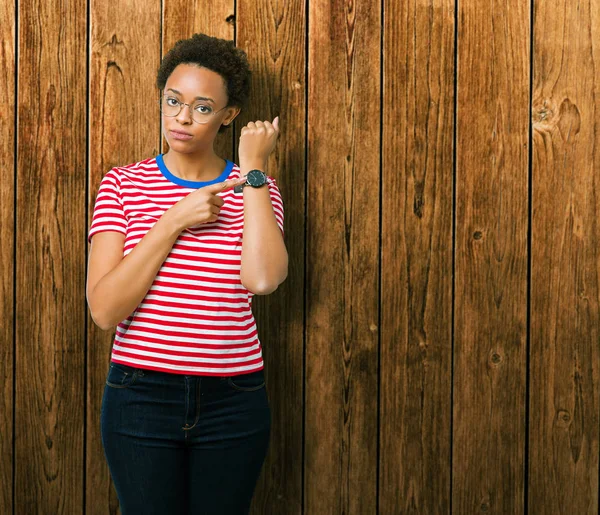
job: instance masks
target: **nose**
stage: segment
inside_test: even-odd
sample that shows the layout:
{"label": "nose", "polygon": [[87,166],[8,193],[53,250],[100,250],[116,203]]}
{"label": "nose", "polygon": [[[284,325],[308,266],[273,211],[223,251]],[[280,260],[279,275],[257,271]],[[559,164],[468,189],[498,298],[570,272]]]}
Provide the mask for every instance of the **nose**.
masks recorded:
{"label": "nose", "polygon": [[176,119],[179,123],[184,124],[188,124],[192,123],[191,114],[191,108],[188,104],[183,104],[181,109],[179,113],[176,117]]}

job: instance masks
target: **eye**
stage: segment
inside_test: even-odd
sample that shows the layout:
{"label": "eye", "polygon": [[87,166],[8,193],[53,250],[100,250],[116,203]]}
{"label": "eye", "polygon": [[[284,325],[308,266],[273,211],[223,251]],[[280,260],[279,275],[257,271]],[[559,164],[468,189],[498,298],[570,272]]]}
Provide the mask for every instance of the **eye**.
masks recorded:
{"label": "eye", "polygon": [[172,97],[166,97],[166,99],[165,101],[167,105],[172,106],[176,106],[180,103],[179,102],[176,98]]}
{"label": "eye", "polygon": [[211,107],[202,104],[198,104],[193,108],[201,114],[208,114],[212,113],[212,111]]}

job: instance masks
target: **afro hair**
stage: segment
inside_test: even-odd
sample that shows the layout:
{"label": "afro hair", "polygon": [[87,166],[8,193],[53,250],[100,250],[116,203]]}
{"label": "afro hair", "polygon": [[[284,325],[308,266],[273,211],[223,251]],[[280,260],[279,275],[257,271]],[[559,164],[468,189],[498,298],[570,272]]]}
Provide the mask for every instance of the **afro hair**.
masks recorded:
{"label": "afro hair", "polygon": [[[181,64],[192,64],[209,69],[221,75],[225,81],[228,98],[227,107],[238,107],[242,109],[247,106],[250,89],[251,72],[246,54],[243,50],[236,47],[233,41],[213,37],[200,33],[195,33],[190,38],[180,40],[169,50],[163,58],[157,73],[156,84],[159,90],[163,90],[169,77],[175,68]],[[232,126],[221,125],[218,132],[223,132]]]}

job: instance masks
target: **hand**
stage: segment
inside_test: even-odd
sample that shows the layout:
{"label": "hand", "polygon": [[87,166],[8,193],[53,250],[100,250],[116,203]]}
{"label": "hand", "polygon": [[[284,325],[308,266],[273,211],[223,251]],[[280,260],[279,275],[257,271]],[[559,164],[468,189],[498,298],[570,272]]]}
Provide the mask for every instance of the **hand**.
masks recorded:
{"label": "hand", "polygon": [[165,214],[174,222],[179,230],[181,230],[198,225],[216,221],[223,205],[225,201],[218,194],[236,186],[242,184],[246,181],[246,177],[242,177],[202,187],[191,193],[169,208]]}
{"label": "hand", "polygon": [[279,117],[277,116],[272,123],[268,121],[263,121],[250,122],[244,127],[241,130],[238,152],[240,168],[245,165],[254,166],[259,166],[263,163],[267,162],[268,157],[274,148],[279,132]]}

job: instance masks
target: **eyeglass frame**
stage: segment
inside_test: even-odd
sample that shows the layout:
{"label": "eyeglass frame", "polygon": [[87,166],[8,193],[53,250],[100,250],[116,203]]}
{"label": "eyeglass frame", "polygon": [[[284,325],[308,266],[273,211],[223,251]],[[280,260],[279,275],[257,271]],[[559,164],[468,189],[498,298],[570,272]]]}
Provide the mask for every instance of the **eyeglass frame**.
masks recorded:
{"label": "eyeglass frame", "polygon": [[[165,116],[170,117],[174,117],[178,116],[181,112],[184,106],[188,106],[190,113],[190,117],[193,122],[200,124],[207,124],[212,120],[207,120],[203,122],[199,122],[195,120],[191,112],[192,108],[192,104],[182,102],[175,98],[169,95],[163,94],[159,99],[159,109],[161,113]],[[177,101],[179,105],[179,109],[177,113],[173,115],[168,115],[163,112],[162,107],[162,102],[165,97],[172,98]],[[214,115],[226,108],[230,106],[227,105],[222,108],[218,110],[209,114]]]}

